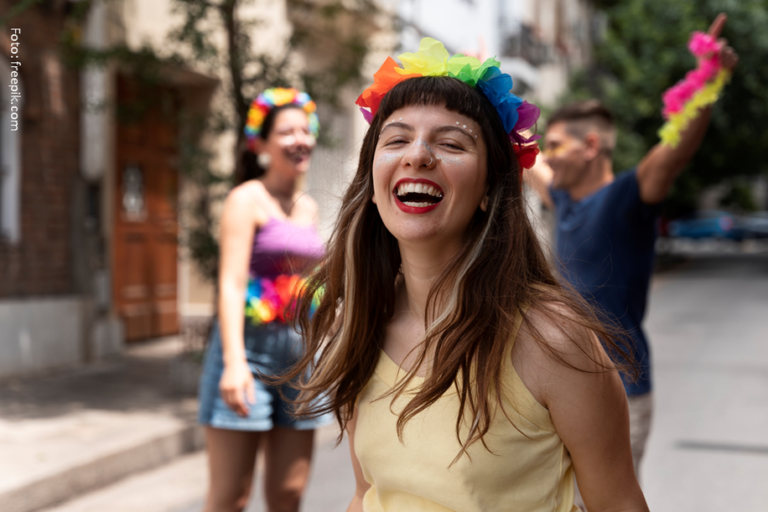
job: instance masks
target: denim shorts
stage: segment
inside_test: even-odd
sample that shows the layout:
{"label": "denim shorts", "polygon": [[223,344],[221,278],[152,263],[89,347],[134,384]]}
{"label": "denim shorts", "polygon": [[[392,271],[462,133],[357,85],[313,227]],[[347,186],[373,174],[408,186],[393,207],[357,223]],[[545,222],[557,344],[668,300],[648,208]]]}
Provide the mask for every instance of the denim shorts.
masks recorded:
{"label": "denim shorts", "polygon": [[249,412],[246,417],[242,417],[229,408],[220,396],[219,384],[223,371],[223,362],[221,336],[218,322],[213,326],[205,356],[199,390],[199,422],[204,425],[222,429],[248,431],[267,431],[276,426],[298,430],[311,430],[330,423],[333,416],[327,415],[310,419],[292,417],[290,401],[298,396],[298,391],[288,384],[276,386],[269,385],[260,380],[259,375],[273,376],[282,374],[301,357],[301,339],[299,334],[289,326],[276,322],[258,326],[251,326],[246,319],[244,336],[247,360],[254,376],[256,404],[248,404]]}

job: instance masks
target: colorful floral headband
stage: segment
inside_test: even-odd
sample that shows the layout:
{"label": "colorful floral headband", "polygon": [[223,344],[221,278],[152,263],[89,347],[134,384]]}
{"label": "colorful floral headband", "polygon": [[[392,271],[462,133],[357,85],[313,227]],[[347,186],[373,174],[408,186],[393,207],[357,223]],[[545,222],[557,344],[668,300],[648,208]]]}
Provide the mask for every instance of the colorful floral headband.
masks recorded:
{"label": "colorful floral headband", "polygon": [[270,88],[261,93],[251,104],[247,117],[245,132],[249,150],[255,151],[255,140],[259,137],[265,118],[273,108],[291,104],[296,105],[303,109],[308,114],[310,131],[316,138],[319,132],[319,121],[316,113],[316,104],[306,92],[301,92],[294,88]]}
{"label": "colorful floral headband", "polygon": [[731,72],[722,68],[719,58],[719,53],[722,45],[709,35],[699,32],[694,32],[688,45],[689,49],[699,60],[698,68],[689,72],[684,79],[666,91],[663,96],[664,107],[663,116],[667,121],[662,127],[659,132],[663,144],[675,148],[680,141],[681,133],[698,114],[698,111],[717,101],[725,85],[730,80]]}
{"label": "colorful floral headband", "polygon": [[377,113],[382,99],[396,85],[410,78],[429,76],[450,76],[456,78],[473,87],[479,88],[496,108],[522,167],[528,169],[532,167],[539,152],[538,145],[526,145],[540,138],[537,134],[527,138],[523,133],[534,126],[540,115],[539,108],[510,93],[513,83],[511,76],[500,71],[500,62],[493,58],[488,59],[482,63],[477,58],[458,54],[451,57],[442,42],[427,37],[421,40],[418,53],[405,53],[398,56],[404,67],[399,67],[393,58],[388,58],[374,76],[374,83],[360,95],[356,102],[369,124]]}

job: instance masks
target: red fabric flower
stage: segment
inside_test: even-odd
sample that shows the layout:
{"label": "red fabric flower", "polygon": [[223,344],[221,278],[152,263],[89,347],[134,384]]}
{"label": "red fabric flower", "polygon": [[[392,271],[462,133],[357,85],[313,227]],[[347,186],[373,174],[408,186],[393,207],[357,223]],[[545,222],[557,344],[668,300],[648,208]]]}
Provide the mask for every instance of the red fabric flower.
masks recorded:
{"label": "red fabric flower", "polygon": [[528,145],[513,144],[513,148],[520,164],[523,169],[530,169],[535,164],[537,156],[540,152],[538,145],[534,144]]}

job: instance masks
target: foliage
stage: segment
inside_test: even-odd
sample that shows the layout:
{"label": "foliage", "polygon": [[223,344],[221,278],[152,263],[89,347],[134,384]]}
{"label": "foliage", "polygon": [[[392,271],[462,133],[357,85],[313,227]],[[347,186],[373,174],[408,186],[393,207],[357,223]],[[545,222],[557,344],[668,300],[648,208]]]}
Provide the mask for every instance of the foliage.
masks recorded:
{"label": "foliage", "polygon": [[605,38],[597,45],[593,67],[576,75],[568,100],[587,97],[598,97],[615,113],[619,127],[615,167],[619,171],[635,165],[658,140],[657,131],[663,123],[661,115],[661,94],[695,66],[694,57],[687,51],[687,41],[693,30],[705,31],[719,12],[726,12],[729,17],[723,35],[740,55],[740,63],[723,97],[714,109],[712,122],[701,149],[692,161],[691,167],[677,181],[667,205],[667,214],[675,216],[695,208],[696,199],[703,188],[737,175],[768,174],[768,126],[764,121],[768,115],[768,67],[768,33],[763,28],[768,25],[768,0],[626,0],[621,2],[607,1],[597,2],[608,16],[609,24]]}
{"label": "foliage", "polygon": [[721,205],[737,211],[741,213],[748,213],[757,211],[758,207],[755,201],[750,185],[742,179],[736,179],[731,184],[731,188],[721,200]]}

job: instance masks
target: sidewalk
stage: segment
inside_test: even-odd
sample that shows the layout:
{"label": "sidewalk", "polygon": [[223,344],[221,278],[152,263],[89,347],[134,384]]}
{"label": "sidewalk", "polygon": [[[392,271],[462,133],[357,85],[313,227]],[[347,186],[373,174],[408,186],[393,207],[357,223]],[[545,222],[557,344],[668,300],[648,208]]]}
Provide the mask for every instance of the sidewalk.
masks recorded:
{"label": "sidewalk", "polygon": [[172,390],[169,375],[170,362],[182,349],[181,341],[174,337],[131,347],[120,357],[73,370],[0,383],[0,509],[4,512],[30,512],[44,508],[108,485],[130,475],[163,465],[183,454],[202,448],[202,435],[195,423],[196,403],[195,397]]}

